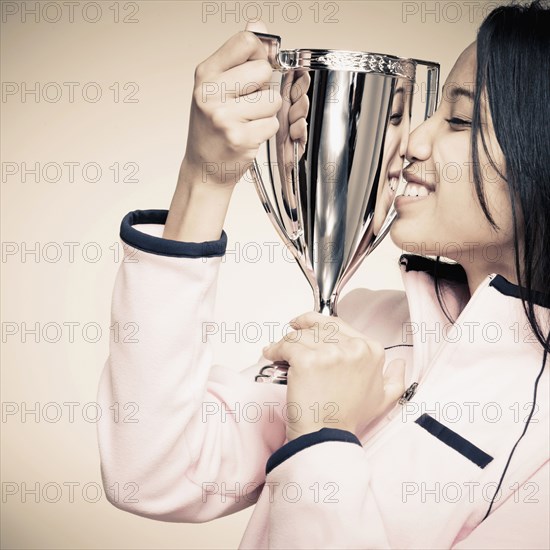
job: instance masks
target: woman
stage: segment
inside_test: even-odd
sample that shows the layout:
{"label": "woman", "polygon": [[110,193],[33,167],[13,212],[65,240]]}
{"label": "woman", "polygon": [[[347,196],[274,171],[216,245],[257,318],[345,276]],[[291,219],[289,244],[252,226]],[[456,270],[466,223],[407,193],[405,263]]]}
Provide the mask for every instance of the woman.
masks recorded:
{"label": "woman", "polygon": [[[113,321],[139,323],[141,339],[136,345],[114,342],[99,387],[100,404],[137,402],[140,409],[139,423],[116,423],[104,416],[98,424],[102,472],[108,498],[118,508],[163,521],[205,522],[257,503],[240,548],[548,548],[549,480],[547,355],[549,348],[548,296],[550,183],[549,46],[550,11],[535,3],[527,7],[498,7],[484,21],[476,41],[461,54],[448,78],[436,113],[413,132],[408,143],[407,196],[396,198],[398,217],[391,229],[392,241],[410,251],[399,259],[406,292],[357,290],[340,302],[337,343],[324,341],[323,317],[308,312],[293,321],[299,341],[282,340],[266,348],[259,363],[241,373],[211,364],[211,352],[201,339],[201,323],[212,318],[217,270],[227,242],[222,223],[236,182],[212,173],[204,182],[201,167],[207,162],[237,163],[243,173],[262,142],[278,130],[276,114],[282,103],[263,85],[261,102],[201,101],[201,82],[225,82],[230,91],[238,81],[266,83],[271,74],[262,45],[251,32],[238,33],[197,68],[188,143],[171,209],[129,212],[121,224],[121,239],[138,250],[138,263],[122,263],[113,294]],[[254,376],[267,359],[290,361],[288,386],[254,383]],[[430,260],[433,251],[441,251],[456,264]],[[108,489],[139,488],[134,498]],[[446,167],[457,164],[468,168],[450,177]],[[296,403],[293,414],[285,403]]]}

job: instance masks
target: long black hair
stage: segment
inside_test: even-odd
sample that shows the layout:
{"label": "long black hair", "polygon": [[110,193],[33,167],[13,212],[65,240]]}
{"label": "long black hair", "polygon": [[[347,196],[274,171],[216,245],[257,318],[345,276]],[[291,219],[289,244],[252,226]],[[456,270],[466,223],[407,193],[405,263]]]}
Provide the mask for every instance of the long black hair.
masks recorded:
{"label": "long black hair", "polygon": [[[550,293],[550,10],[547,2],[536,0],[526,5],[512,4],[498,7],[489,13],[479,29],[477,37],[477,67],[471,137],[473,176],[477,196],[486,217],[494,229],[499,229],[488,209],[483,188],[480,160],[480,144],[492,167],[507,183],[512,210],[515,271],[524,310],[533,333],[546,352],[550,354],[550,332],[546,335],[534,308],[536,294]],[[487,98],[496,137],[505,159],[505,167],[497,166],[489,152],[481,118],[481,98],[485,92]],[[437,297],[444,312],[449,317],[442,300],[437,275],[435,279]],[[518,227],[520,219],[524,219],[523,228]]]}

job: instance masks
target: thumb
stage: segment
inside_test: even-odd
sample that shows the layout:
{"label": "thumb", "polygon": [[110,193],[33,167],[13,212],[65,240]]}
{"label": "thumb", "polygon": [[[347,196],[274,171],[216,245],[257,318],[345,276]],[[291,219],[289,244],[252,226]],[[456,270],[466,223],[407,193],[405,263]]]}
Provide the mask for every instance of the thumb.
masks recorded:
{"label": "thumb", "polygon": [[245,28],[245,31],[259,32],[263,33],[267,33],[267,27],[266,25],[263,21],[260,20],[256,21],[248,21]]}
{"label": "thumb", "polygon": [[405,377],[406,363],[404,359],[398,358],[389,363],[384,374],[384,386],[385,398],[384,398],[386,405],[394,404],[406,390],[405,385]]}
{"label": "thumb", "polygon": [[[245,31],[256,32],[267,33],[267,26],[263,21],[259,20],[257,21],[248,21],[245,28]],[[264,48],[269,60],[270,51],[270,47],[267,43],[263,42]]]}

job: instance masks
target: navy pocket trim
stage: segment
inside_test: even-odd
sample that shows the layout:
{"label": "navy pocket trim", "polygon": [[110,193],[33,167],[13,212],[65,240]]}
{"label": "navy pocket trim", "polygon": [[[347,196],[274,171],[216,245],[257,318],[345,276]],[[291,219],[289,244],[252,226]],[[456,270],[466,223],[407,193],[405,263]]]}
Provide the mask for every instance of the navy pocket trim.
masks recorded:
{"label": "navy pocket trim", "polygon": [[464,456],[481,468],[485,468],[493,459],[492,457],[473,444],[426,413],[425,413],[415,420],[416,423],[438,439]]}

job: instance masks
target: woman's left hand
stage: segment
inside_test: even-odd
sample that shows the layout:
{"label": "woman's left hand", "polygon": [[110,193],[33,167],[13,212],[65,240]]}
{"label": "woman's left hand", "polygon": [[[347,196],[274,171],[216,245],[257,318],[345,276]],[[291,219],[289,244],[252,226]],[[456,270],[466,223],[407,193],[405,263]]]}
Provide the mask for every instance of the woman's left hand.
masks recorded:
{"label": "woman's left hand", "polygon": [[368,338],[337,317],[330,317],[309,311],[290,322],[295,330],[279,341],[263,349],[265,358],[275,361],[284,359],[291,365],[288,370],[287,381],[286,434],[289,441],[299,436],[326,427],[346,430],[359,434],[376,418],[393,406],[405,390],[405,361],[398,358],[389,364],[384,375],[385,351],[381,343]]}

